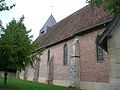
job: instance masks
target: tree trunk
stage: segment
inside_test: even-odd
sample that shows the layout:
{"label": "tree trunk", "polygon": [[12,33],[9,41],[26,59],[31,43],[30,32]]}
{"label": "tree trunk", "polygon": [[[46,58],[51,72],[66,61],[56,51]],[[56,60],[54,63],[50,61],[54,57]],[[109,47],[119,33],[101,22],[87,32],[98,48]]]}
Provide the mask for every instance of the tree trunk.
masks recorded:
{"label": "tree trunk", "polygon": [[7,81],[7,77],[8,73],[6,70],[4,73],[4,85],[6,85]]}

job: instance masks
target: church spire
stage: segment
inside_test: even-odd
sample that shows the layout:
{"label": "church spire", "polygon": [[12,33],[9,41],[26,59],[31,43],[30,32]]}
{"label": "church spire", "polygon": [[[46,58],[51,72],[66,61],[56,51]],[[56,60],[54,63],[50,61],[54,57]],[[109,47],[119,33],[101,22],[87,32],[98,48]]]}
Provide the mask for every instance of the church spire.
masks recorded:
{"label": "church spire", "polygon": [[39,34],[40,36],[46,33],[47,33],[47,32],[49,28],[50,27],[51,27],[56,24],[56,21],[52,14],[53,6],[53,0],[49,0],[51,1],[51,7],[50,5],[51,11],[51,15],[50,16],[46,22],[41,29]]}
{"label": "church spire", "polygon": [[47,32],[49,28],[50,27],[51,27],[56,24],[56,21],[52,14],[51,14],[47,21],[46,22],[41,29],[39,34],[40,36],[46,33],[47,33]]}

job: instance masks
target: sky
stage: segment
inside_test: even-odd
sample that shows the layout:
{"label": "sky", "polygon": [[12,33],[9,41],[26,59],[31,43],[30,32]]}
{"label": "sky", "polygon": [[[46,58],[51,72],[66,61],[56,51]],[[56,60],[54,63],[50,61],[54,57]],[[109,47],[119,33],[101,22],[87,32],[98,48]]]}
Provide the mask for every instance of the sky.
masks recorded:
{"label": "sky", "polygon": [[[12,10],[8,11],[6,11],[0,12],[0,20],[2,20],[3,26],[6,26],[7,22],[8,24],[14,17],[16,20],[20,20],[18,19],[23,15],[25,16],[25,20],[24,21],[25,25],[29,31],[31,28],[32,30],[30,34],[31,35],[33,35],[33,40],[34,40],[39,36],[39,32],[42,27],[47,20],[51,14],[52,12],[52,14],[56,20],[58,22],[71,14],[78,10],[86,5],[87,5],[86,0],[6,0],[6,2],[9,6],[10,5],[15,3],[16,5]],[[51,7],[52,5],[52,9]]]}

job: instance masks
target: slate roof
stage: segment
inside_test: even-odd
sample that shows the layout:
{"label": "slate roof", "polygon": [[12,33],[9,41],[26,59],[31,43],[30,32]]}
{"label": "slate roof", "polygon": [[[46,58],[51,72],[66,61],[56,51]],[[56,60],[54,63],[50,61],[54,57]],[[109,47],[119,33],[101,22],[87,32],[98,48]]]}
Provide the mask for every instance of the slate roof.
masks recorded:
{"label": "slate roof", "polygon": [[52,14],[51,14],[47,21],[46,22],[41,29],[39,33],[40,36],[44,35],[49,29],[51,27],[57,23],[55,19]]}
{"label": "slate roof", "polygon": [[62,20],[50,28],[48,32],[44,35],[40,37],[40,36],[34,41],[36,42],[40,42],[39,45],[40,48],[48,46],[60,41],[66,38],[70,37],[75,33],[84,31],[90,29],[92,27],[99,26],[97,25],[103,24],[112,20],[112,16],[113,17],[111,13],[103,10],[103,8],[97,8],[93,10],[90,6],[91,5],[88,5],[86,6],[74,13]]}
{"label": "slate roof", "polygon": [[52,14],[51,14],[47,21],[46,22],[41,29],[43,29],[45,27],[49,26],[50,27],[56,24],[56,21]]}

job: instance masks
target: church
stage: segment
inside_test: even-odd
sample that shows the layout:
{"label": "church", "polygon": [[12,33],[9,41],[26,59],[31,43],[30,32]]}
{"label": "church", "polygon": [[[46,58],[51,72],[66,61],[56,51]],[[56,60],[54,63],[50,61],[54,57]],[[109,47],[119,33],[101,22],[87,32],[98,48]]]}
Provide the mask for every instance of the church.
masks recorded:
{"label": "church", "polygon": [[57,85],[69,87],[79,87],[80,89],[87,90],[119,90],[120,88],[120,54],[120,29],[120,24],[119,17],[114,17],[112,13],[106,11],[102,8],[97,8],[93,9],[88,5],[75,12],[57,23],[52,14],[51,16],[50,16],[44,25],[41,29],[39,33],[39,37],[35,40],[35,42],[39,42],[39,46],[38,50],[44,48],[43,54],[42,55],[38,55],[40,59],[40,61],[35,62],[35,68],[30,67],[26,67],[26,70],[17,73],[17,78],[40,82],[40,83],[44,83]]}

